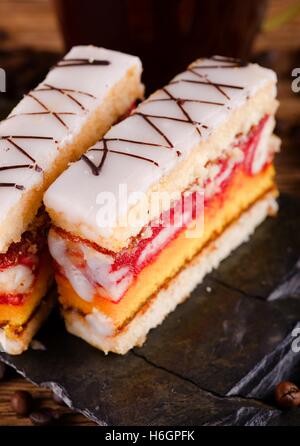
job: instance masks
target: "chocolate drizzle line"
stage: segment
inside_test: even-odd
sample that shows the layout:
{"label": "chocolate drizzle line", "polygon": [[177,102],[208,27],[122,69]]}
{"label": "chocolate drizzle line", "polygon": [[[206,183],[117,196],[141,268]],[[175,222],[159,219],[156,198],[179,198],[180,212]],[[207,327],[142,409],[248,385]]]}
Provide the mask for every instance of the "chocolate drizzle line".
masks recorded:
{"label": "chocolate drizzle line", "polygon": [[220,69],[233,68],[247,66],[248,64],[243,60],[242,59],[223,56],[213,56],[209,59],[218,62],[224,62],[224,64],[220,65],[206,65],[194,66],[195,68],[202,69],[214,69],[212,68]]}
{"label": "chocolate drizzle line", "polygon": [[[209,83],[210,82],[194,80],[190,79],[181,79],[179,80],[171,81],[169,85],[177,84],[183,82],[187,83],[191,83],[203,85],[208,85]],[[245,88],[241,86],[227,84],[219,83],[214,82],[214,85],[217,86],[232,89],[239,89],[241,90]]]}
{"label": "chocolate drizzle line", "polygon": [[[108,152],[122,155],[138,159],[143,160],[147,162],[149,162],[159,167],[159,165],[156,161],[149,158],[138,155],[125,152],[121,151],[113,150],[114,149],[109,149]],[[105,150],[103,149],[93,148],[89,150],[92,151],[102,152]]]}
{"label": "chocolate drizzle line", "polygon": [[91,169],[94,175],[97,176],[100,174],[100,170],[101,171],[107,156],[108,152],[107,142],[105,138],[103,138],[103,149],[95,150],[100,151],[104,152],[103,153],[101,160],[99,165],[97,166],[85,155],[82,156],[82,158],[88,165]]}
{"label": "chocolate drizzle line", "polygon": [[25,164],[21,165],[13,165],[3,166],[1,167],[0,165],[0,171],[11,170],[20,169],[29,168],[33,168],[33,165],[31,164]]}
{"label": "chocolate drizzle line", "polygon": [[[185,103],[201,103],[214,106],[225,107],[226,103],[217,101],[213,101],[198,99],[188,99],[174,96],[167,87],[161,89],[168,98],[149,99],[146,103],[165,101],[172,101],[177,105],[184,117],[180,118],[172,116],[156,115],[142,112],[137,109],[131,116],[139,116],[147,122],[164,140],[168,144],[165,146],[160,144],[150,143],[122,138],[117,138],[103,139],[103,148],[93,147],[90,151],[104,152],[98,167],[85,155],[81,157],[91,169],[92,173],[98,177],[109,152],[140,159],[154,164],[159,167],[159,165],[155,160],[137,155],[108,148],[107,143],[110,141],[120,141],[132,144],[148,145],[154,147],[173,149],[174,147],[167,135],[151,120],[154,119],[165,119],[190,124],[195,126],[197,132],[201,137],[201,131],[199,127],[207,129],[208,126],[194,120],[187,111],[184,106]],[[243,90],[244,86],[225,84],[211,81],[207,75],[199,73],[197,69],[214,68],[228,68],[239,67],[243,63],[238,59],[224,58],[216,56],[211,59],[220,62],[225,62],[225,65],[204,65],[200,66],[196,65],[190,67],[186,70],[199,79],[182,79],[171,81],[168,86],[183,82],[189,82],[200,85],[206,85],[215,89],[228,100],[230,100],[230,96],[223,88]],[[178,157],[182,154],[178,149],[176,153]]]}
{"label": "chocolate drizzle line", "polygon": [[42,136],[20,135],[7,135],[7,136],[2,135],[1,134],[0,139],[9,139],[7,138],[16,139],[33,139],[48,140],[52,140],[54,141],[53,137]]}
{"label": "chocolate drizzle line", "polygon": [[[99,171],[97,167],[86,155],[82,155],[81,159],[89,166],[93,174],[93,175],[98,176],[100,172]],[[95,149],[91,149],[89,150],[93,150]]]}
{"label": "chocolate drizzle line", "polygon": [[188,122],[195,126],[197,132],[201,137],[201,132],[199,128],[196,123],[192,120],[190,116],[186,111],[183,106],[184,104],[184,100],[180,99],[179,100],[175,97],[168,91],[166,87],[162,88],[162,89],[169,97],[171,99],[175,102],[182,112],[185,117],[187,118],[187,122]]}
{"label": "chocolate drizzle line", "polygon": [[[200,103],[209,105],[224,106],[225,106],[225,103],[219,102],[210,101],[197,99],[185,99],[179,98],[175,99],[171,98],[162,98],[160,99],[151,99],[147,101],[147,103],[158,102],[166,102],[175,100],[178,104],[191,103]],[[202,83],[206,84],[208,83],[204,82]]]}
{"label": "chocolate drizzle line", "polygon": [[[22,169],[28,168],[29,169],[35,169],[36,172],[42,172],[42,168],[37,164],[35,159],[29,154],[18,144],[13,139],[32,139],[51,140],[54,138],[50,137],[41,136],[32,135],[34,136],[14,135],[8,136],[2,135],[4,136],[0,136],[0,140],[4,140],[11,144],[15,149],[21,153],[21,154],[32,162],[31,164],[25,164],[15,165],[1,166],[0,171],[5,171],[9,170]],[[24,186],[19,184],[13,183],[4,183],[0,183],[0,187],[6,187],[15,188],[19,190],[24,190],[25,188]]]}
{"label": "chocolate drizzle line", "polygon": [[119,142],[117,141],[133,144],[146,145],[156,147],[160,147],[158,148],[164,147],[169,149],[171,147],[167,146],[162,146],[161,144],[155,143],[151,143],[144,141],[138,141],[129,139],[121,138],[106,138],[106,141],[112,141]]}
{"label": "chocolate drizzle line", "polygon": [[233,62],[239,63],[237,62],[241,61],[241,59],[228,56],[224,56],[214,55],[215,56],[211,56],[210,59],[216,61]]}
{"label": "chocolate drizzle line", "polygon": [[27,158],[35,164],[36,164],[36,162],[34,158],[30,155],[20,146],[16,143],[10,138],[7,138],[6,141],[13,145],[13,146]]}
{"label": "chocolate drizzle line", "polygon": [[233,64],[221,65],[205,65],[197,66],[194,68],[201,69],[220,69],[233,68],[240,67],[240,64],[236,63],[231,63]]}
{"label": "chocolate drizzle line", "polygon": [[67,125],[60,116],[61,113],[52,111],[39,99],[31,93],[28,93],[27,96],[31,98],[37,102],[44,110],[55,117],[62,125],[68,129],[68,127]]}
{"label": "chocolate drizzle line", "polygon": [[[67,88],[56,87],[47,83],[42,84],[48,88],[39,88],[34,91],[47,91],[54,90],[64,94],[67,93],[74,93],[89,97],[95,99],[96,99],[96,95],[95,97],[93,94],[85,92],[80,90],[76,90]],[[71,99],[74,99],[72,96]]]}
{"label": "chocolate drizzle line", "polygon": [[[66,97],[78,106],[82,111],[88,111],[81,102],[70,93],[74,93],[78,94],[95,99],[97,98],[94,95],[78,90],[56,87],[45,82],[42,87],[36,88],[33,92],[55,91],[61,94]],[[9,115],[6,119],[7,120],[11,119],[17,116],[40,115],[45,115],[49,114],[53,115],[57,119],[58,119],[60,123],[67,127],[66,123],[59,116],[76,115],[76,112],[54,112],[49,109],[44,103],[34,96],[31,92],[27,95],[39,103],[45,111],[35,112],[29,112],[13,114]]]}
{"label": "chocolate drizzle line", "polygon": [[98,176],[105,162],[108,152],[107,142],[104,138],[103,141],[103,155],[98,168]]}
{"label": "chocolate drizzle line", "polygon": [[[34,168],[34,165],[30,164],[25,164],[21,165],[14,165],[4,166],[0,167],[0,171],[12,170],[19,169],[29,168],[30,169]],[[0,187],[13,187],[19,190],[23,190],[25,189],[23,185],[21,185],[14,183],[0,183]]]}
{"label": "chocolate drizzle line", "polygon": [[[90,168],[94,176],[99,176],[100,173],[107,157],[108,153],[112,153],[130,157],[142,160],[153,164],[159,167],[159,164],[155,161],[149,158],[138,155],[125,152],[113,149],[108,148],[107,142],[112,141],[118,140],[113,138],[111,139],[102,139],[103,144],[103,148],[92,147],[89,152],[95,151],[96,152],[102,152],[103,154],[99,165],[97,166],[87,157],[89,156],[83,155],[81,158]],[[131,141],[134,143],[143,144],[142,142]],[[130,140],[127,141],[130,142]]]}
{"label": "chocolate drizzle line", "polygon": [[[15,114],[12,114],[5,119],[8,120],[16,117],[17,116],[29,116],[42,115],[46,115],[53,114],[46,111],[44,112],[27,112]],[[59,112],[59,115],[76,115],[76,113],[72,112]]]}
{"label": "chocolate drizzle line", "polygon": [[[193,121],[191,122],[184,119],[179,118],[170,116],[156,115],[150,114],[144,115],[144,114],[141,116],[145,116],[148,118],[153,118],[162,119],[186,123],[190,124],[190,123],[199,125],[203,126],[201,125],[203,124],[197,121]],[[156,129],[160,131],[158,132],[161,134],[165,137],[166,137],[160,130],[161,129]],[[134,115],[136,114],[141,115],[141,113],[137,112],[138,113],[134,113]],[[173,146],[169,146],[169,148],[173,148],[175,146],[171,145]],[[151,124],[153,124],[152,121]],[[204,125],[203,127],[205,127]]]}
{"label": "chocolate drizzle line", "polygon": [[[52,115],[63,127],[68,129],[68,126],[62,118],[64,116],[76,115],[76,112],[58,112],[50,110],[48,106],[35,95],[34,92],[54,91],[62,95],[78,106],[83,112],[87,111],[86,107],[74,96],[74,94],[96,99],[96,96],[83,91],[60,87],[58,87],[48,83],[44,83],[26,95],[29,97],[42,107],[43,111],[18,113],[9,115],[6,120],[12,119],[19,116]],[[0,166],[0,171],[5,171],[19,169],[35,169],[36,172],[42,172],[42,168],[37,163],[35,159],[29,154],[18,144],[14,141],[15,139],[44,140],[51,141],[56,144],[59,143],[53,137],[32,135],[1,135],[0,139],[8,142],[25,157],[30,160],[32,164],[22,164],[16,165]],[[109,61],[81,59],[64,59],[55,66],[58,67],[83,66],[94,65],[110,65]],[[23,190],[26,188],[22,185],[8,182],[0,182],[0,187],[6,187],[15,188],[19,190]],[[104,153],[103,162],[104,163],[106,156]]]}
{"label": "chocolate drizzle line", "polygon": [[243,59],[239,58],[235,58],[226,56],[213,56],[209,59],[219,62],[225,62],[234,63],[238,65],[238,67],[244,67],[248,65],[248,62]]}
{"label": "chocolate drizzle line", "polygon": [[19,190],[23,190],[25,189],[23,185],[21,185],[14,183],[0,183],[0,187],[6,187],[15,188]]}
{"label": "chocolate drizzle line", "polygon": [[55,91],[67,97],[73,102],[77,104],[83,111],[86,111],[86,109],[81,102],[72,95],[69,93],[75,93],[83,95],[91,98],[96,99],[94,95],[80,91],[78,91],[70,89],[60,88],[46,83],[43,85],[47,88],[41,88],[35,91]]}
{"label": "chocolate drizzle line", "polygon": [[62,68],[78,66],[105,66],[110,65],[110,61],[106,60],[101,60],[81,58],[66,58],[68,59],[63,59],[55,65],[55,68]]}
{"label": "chocolate drizzle line", "polygon": [[194,70],[199,67],[196,67],[192,68],[188,68],[188,71],[201,78],[201,79],[205,79],[207,82],[207,84],[211,85],[215,88],[216,88],[218,92],[222,94],[224,96],[229,100],[230,98],[226,92],[218,84],[214,83],[206,76],[198,73],[198,72]]}
{"label": "chocolate drizzle line", "polygon": [[193,120],[192,119],[188,112],[184,109],[184,104],[190,102],[199,103],[203,103],[211,105],[215,105],[224,106],[225,104],[223,103],[210,101],[200,100],[193,100],[189,99],[177,98],[170,93],[165,86],[162,90],[163,91],[170,97],[168,98],[159,99],[155,100],[156,99],[152,100],[152,102],[157,101],[174,101],[187,119],[185,122],[187,122],[195,126],[197,132],[201,137],[201,132],[198,126],[203,126],[201,127],[207,128],[207,126],[203,124]]}
{"label": "chocolate drizzle line", "polygon": [[[150,118],[167,119],[169,118],[164,116],[159,116],[146,114],[139,112],[134,112],[134,115],[141,116],[151,127],[155,129],[158,134],[162,136],[166,143],[168,144],[169,148],[173,148],[173,144],[172,143],[164,133],[150,120]],[[174,118],[170,118],[168,119],[172,119]]]}

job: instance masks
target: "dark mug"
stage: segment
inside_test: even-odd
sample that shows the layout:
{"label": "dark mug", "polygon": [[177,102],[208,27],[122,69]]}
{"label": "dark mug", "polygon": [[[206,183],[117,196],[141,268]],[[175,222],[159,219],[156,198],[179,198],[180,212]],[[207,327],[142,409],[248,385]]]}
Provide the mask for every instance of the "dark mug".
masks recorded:
{"label": "dark mug", "polygon": [[266,8],[267,0],[102,0],[54,0],[57,13],[65,43],[66,49],[78,44],[92,44],[138,55],[142,59],[144,67],[144,81],[151,90],[162,85],[194,59],[214,54],[237,57],[248,59],[253,41],[260,27]]}

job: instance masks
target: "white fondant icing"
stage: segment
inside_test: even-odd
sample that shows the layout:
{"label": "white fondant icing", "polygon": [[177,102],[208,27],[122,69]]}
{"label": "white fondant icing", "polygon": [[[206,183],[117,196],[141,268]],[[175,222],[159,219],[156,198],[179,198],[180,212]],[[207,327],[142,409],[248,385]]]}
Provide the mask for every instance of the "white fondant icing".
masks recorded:
{"label": "white fondant icing", "polygon": [[[221,66],[233,65],[224,59],[205,59],[197,61],[186,71],[175,77],[167,87],[156,92],[147,100],[141,104],[131,116],[111,128],[105,136],[106,144],[101,140],[86,156],[98,167],[103,156],[103,151],[107,146],[108,152],[99,175],[95,175],[86,161],[82,159],[68,168],[49,189],[45,196],[45,205],[63,214],[65,219],[75,226],[84,224],[86,238],[90,231],[103,237],[110,237],[114,226],[138,199],[136,195],[125,203],[119,198],[119,186],[125,184],[129,194],[137,192],[145,193],[166,174],[182,159],[187,156],[196,143],[207,136],[230,116],[231,110],[241,106],[262,87],[270,82],[274,82],[274,97],[276,77],[274,72],[254,64],[241,67],[218,68]],[[114,198],[109,208],[110,214],[110,225],[100,227],[97,223],[97,214],[101,205],[96,203],[100,193],[108,193]],[[124,142],[124,139],[146,143]],[[148,115],[148,122],[140,114]],[[202,101],[216,102],[216,104],[209,104]],[[140,159],[130,155],[142,157],[149,160]],[[215,84],[229,85],[229,87],[219,86]],[[171,100],[170,95],[180,101]],[[204,68],[208,65],[217,68]],[[182,154],[178,158],[178,150]],[[157,126],[159,131],[153,127]],[[180,107],[184,107],[184,112]]]}
{"label": "white fondant icing", "polygon": [[[57,66],[52,69],[42,83],[19,103],[11,113],[8,118],[0,123],[0,168],[7,166],[30,164],[33,168],[26,168],[0,170],[0,204],[0,222],[6,217],[9,212],[22,198],[23,190],[12,187],[3,187],[3,183],[12,183],[23,187],[27,190],[36,186],[42,181],[44,170],[51,169],[59,151],[63,150],[63,146],[72,140],[92,112],[101,102],[112,88],[124,77],[129,69],[135,66],[141,71],[141,61],[136,57],[117,52],[91,46],[79,46],[71,49],[64,59],[85,59],[91,62],[95,60],[103,60],[108,61],[109,65],[90,65],[82,64],[65,67]],[[49,137],[49,139],[4,138],[8,136],[36,136]],[[14,144],[25,150],[32,159],[25,156]],[[63,89],[63,93],[52,89],[52,87]],[[34,168],[35,165],[39,166],[42,170]]]}

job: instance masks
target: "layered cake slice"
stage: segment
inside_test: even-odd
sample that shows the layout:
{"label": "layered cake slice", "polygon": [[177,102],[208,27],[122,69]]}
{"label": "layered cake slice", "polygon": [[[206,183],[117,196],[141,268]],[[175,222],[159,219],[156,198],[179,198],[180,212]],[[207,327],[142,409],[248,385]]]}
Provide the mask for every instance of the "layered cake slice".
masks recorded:
{"label": "layered cake slice", "polygon": [[276,74],[255,64],[244,65],[238,60],[216,56],[209,59],[197,60],[162,89],[156,92],[144,102],[126,119],[115,126],[77,162],[64,172],[46,193],[44,201],[52,219],[53,226],[49,234],[49,248],[54,260],[62,310],[68,331],[106,352],[126,353],[130,349],[143,343],[149,330],[161,323],[168,313],[188,297],[193,288],[235,248],[247,239],[257,226],[269,215],[273,215],[276,210],[273,157],[279,146],[279,141],[273,134],[275,112],[278,104],[276,100]]}
{"label": "layered cake slice", "polygon": [[29,342],[43,319],[47,315],[52,304],[50,295],[42,299],[50,285],[53,275],[47,247],[47,232],[49,228],[49,221],[42,207],[42,199],[44,191],[67,166],[69,162],[78,159],[89,146],[94,143],[118,120],[131,109],[133,104],[143,93],[143,87],[140,80],[141,74],[141,64],[139,59],[129,55],[90,46],[80,46],[72,49],[49,73],[45,80],[32,91],[27,94],[5,120],[0,123],[0,322],[0,339],[1,349],[12,354],[18,354],[28,347]]}

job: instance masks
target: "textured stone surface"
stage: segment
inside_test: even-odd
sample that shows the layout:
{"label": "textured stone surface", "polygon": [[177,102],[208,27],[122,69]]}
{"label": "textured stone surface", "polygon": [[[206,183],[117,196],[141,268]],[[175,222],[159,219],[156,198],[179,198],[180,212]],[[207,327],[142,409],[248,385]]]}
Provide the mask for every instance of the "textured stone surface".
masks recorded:
{"label": "textured stone surface", "polygon": [[[291,331],[300,319],[300,301],[289,298],[289,302],[279,302],[267,303],[252,297],[248,297],[207,279],[202,286],[197,288],[193,294],[192,298],[179,308],[157,329],[153,332],[142,349],[136,350],[137,354],[145,356],[151,362],[175,372],[196,383],[203,388],[222,395],[230,393],[247,395],[257,385],[253,377],[248,375],[256,365],[262,363],[260,367],[262,377],[275,366],[277,360],[286,351],[290,352]],[[238,393],[233,389],[240,383]],[[211,292],[207,293],[206,286],[210,286]],[[291,352],[293,360],[296,355]],[[259,374],[256,369],[255,377]],[[274,355],[277,348],[278,354]],[[243,380],[247,376],[247,381]]]}
{"label": "textured stone surface", "polygon": [[294,380],[299,386],[300,374],[300,356],[291,350],[292,332],[300,320],[300,304],[299,293],[300,277],[297,264],[300,254],[300,201],[287,196],[282,196],[279,216],[264,223],[256,232],[249,243],[241,247],[197,288],[190,299],[167,318],[163,324],[151,333],[145,345],[122,357],[115,355],[105,355],[65,332],[58,315],[53,315],[37,337],[46,347],[46,351],[31,350],[19,357],[10,357],[1,353],[3,359],[36,384],[50,387],[72,407],[80,411],[100,424],[117,425],[267,425],[294,425],[300,423],[300,409],[285,414],[275,408],[273,397],[274,386],[283,379]]}
{"label": "textured stone surface", "polygon": [[[279,199],[279,213],[276,218],[270,218],[256,230],[255,234],[250,243],[244,244],[235,251],[234,255],[230,256],[213,274],[214,278],[224,283],[249,295],[260,297],[264,299],[275,297],[300,296],[298,284],[300,283],[299,275],[300,243],[300,200],[293,197],[294,196],[284,194]],[[296,275],[295,284],[292,279]],[[278,289],[282,289],[281,293],[277,293]]]}
{"label": "textured stone surface", "polygon": [[228,424],[233,418],[236,424],[244,424],[267,423],[269,419],[277,413],[271,408],[257,401],[235,397],[226,399],[203,390],[193,383],[179,377],[174,373],[154,366],[131,352],[125,358],[114,355],[105,356],[80,340],[65,334],[61,325],[53,317],[51,326],[55,328],[55,334],[50,332],[50,326],[46,327],[41,338],[47,347],[47,351],[31,351],[21,357],[5,359],[33,382],[49,386],[62,395],[66,402],[101,424],[116,425],[136,425],[140,424],[155,425],[179,424],[183,425],[214,424]]}

